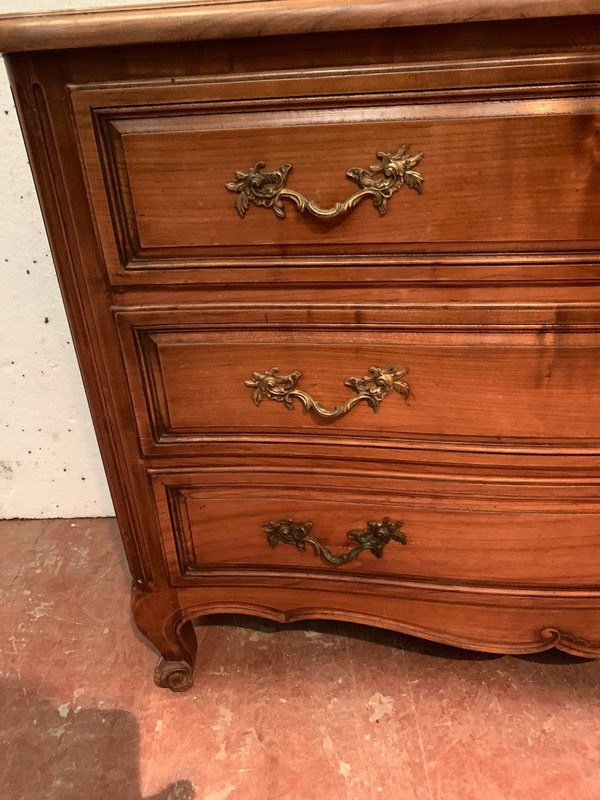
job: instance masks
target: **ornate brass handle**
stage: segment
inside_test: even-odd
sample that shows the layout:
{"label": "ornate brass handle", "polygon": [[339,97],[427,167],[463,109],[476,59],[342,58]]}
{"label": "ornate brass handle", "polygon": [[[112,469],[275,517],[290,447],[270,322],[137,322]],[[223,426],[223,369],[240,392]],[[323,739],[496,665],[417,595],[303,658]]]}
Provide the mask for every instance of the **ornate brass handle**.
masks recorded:
{"label": "ornate brass handle", "polygon": [[348,551],[336,556],[321,542],[309,534],[314,523],[310,521],[297,523],[290,519],[275,520],[261,527],[267,535],[267,540],[270,546],[274,547],[280,542],[294,546],[300,552],[305,552],[307,543],[312,547],[315,556],[320,556],[324,561],[336,565],[344,565],[349,563],[365,550],[370,550],[376,558],[381,558],[383,554],[383,548],[392,540],[406,544],[406,536],[399,532],[402,522],[393,522],[386,516],[381,522],[369,521],[364,529],[352,530],[347,533],[348,538],[358,542],[357,546]]}
{"label": "ornate brass handle", "polygon": [[378,164],[373,165],[368,169],[353,167],[347,170],[346,176],[358,184],[359,190],[343,202],[336,202],[331,208],[323,208],[296,191],[286,188],[287,176],[293,166],[286,163],[274,172],[264,172],[265,162],[259,162],[246,173],[239,171],[235,171],[235,180],[226,184],[226,188],[230,191],[238,193],[235,206],[240,216],[244,217],[251,203],[272,209],[279,218],[286,218],[282,200],[288,200],[294,203],[300,212],[308,212],[317,218],[331,218],[346,214],[365,198],[372,197],[374,205],[382,216],[386,213],[390,197],[405,184],[410,188],[422,193],[423,176],[412,169],[423,157],[423,153],[409,155],[407,146],[402,146],[394,155],[383,152],[377,152]]}
{"label": "ornate brass handle", "polygon": [[253,389],[252,398],[255,405],[259,406],[264,397],[284,404],[287,409],[294,410],[293,399],[297,397],[303,405],[306,412],[313,411],[320,417],[336,419],[345,415],[357,404],[364,401],[376,412],[382,401],[392,390],[397,392],[406,398],[410,396],[410,387],[402,378],[408,373],[408,369],[396,370],[391,364],[384,368],[370,367],[367,376],[360,378],[350,377],[345,381],[345,385],[351,387],[358,395],[329,409],[322,405],[305,392],[296,387],[302,373],[297,371],[287,375],[279,375],[276,367],[263,373],[254,372],[251,380],[245,381],[245,385]]}

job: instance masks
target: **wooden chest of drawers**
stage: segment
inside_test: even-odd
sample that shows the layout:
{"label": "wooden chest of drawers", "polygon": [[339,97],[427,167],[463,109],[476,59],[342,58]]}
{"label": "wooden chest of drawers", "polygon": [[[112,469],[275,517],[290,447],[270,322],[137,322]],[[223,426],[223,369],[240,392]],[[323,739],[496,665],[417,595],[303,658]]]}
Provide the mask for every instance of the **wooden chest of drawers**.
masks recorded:
{"label": "wooden chest of drawers", "polygon": [[600,3],[467,0],[338,3],[334,0],[255,0],[0,18],[0,44],[7,62],[133,578],[133,613],[138,627],[161,654],[156,681],[176,691],[190,687],[197,650],[192,619],[215,612],[246,612],[281,621],[325,617],[374,624],[473,649],[512,653],[536,652],[554,646],[583,656],[600,656],[600,30]]}

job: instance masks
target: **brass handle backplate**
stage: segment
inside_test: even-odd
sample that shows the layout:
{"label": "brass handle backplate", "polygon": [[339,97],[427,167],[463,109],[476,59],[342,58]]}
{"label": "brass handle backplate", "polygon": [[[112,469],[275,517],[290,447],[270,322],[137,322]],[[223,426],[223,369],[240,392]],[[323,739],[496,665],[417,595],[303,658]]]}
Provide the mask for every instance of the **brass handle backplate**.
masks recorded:
{"label": "brass handle backplate", "polygon": [[263,531],[267,534],[267,540],[270,546],[274,547],[281,542],[295,547],[300,552],[305,552],[307,544],[311,546],[315,555],[336,566],[348,564],[365,550],[371,551],[375,557],[381,558],[383,554],[383,549],[391,540],[406,544],[406,536],[400,532],[402,522],[393,522],[386,516],[381,522],[369,521],[364,529],[348,531],[347,537],[357,542],[357,546],[336,556],[321,542],[309,534],[313,526],[311,521],[296,523],[291,519],[274,520],[262,527]]}
{"label": "brass handle backplate", "polygon": [[349,377],[344,384],[350,387],[358,394],[345,402],[330,408],[326,408],[308,394],[297,387],[302,372],[297,371],[287,375],[279,375],[276,367],[263,373],[254,372],[251,380],[245,381],[246,385],[253,389],[252,396],[253,401],[257,407],[265,397],[282,403],[290,410],[294,409],[293,401],[296,397],[303,405],[306,412],[311,411],[324,418],[335,419],[343,416],[359,403],[364,401],[376,412],[384,398],[393,390],[408,399],[410,392],[410,386],[402,379],[408,373],[408,369],[396,370],[391,364],[384,368],[378,367],[370,367],[366,376],[362,378]]}
{"label": "brass handle backplate", "polygon": [[246,173],[239,171],[235,171],[235,180],[226,184],[226,189],[239,194],[234,205],[240,216],[244,217],[251,203],[272,209],[278,217],[285,218],[284,200],[288,200],[295,204],[300,212],[307,212],[316,217],[325,219],[345,215],[364,199],[371,197],[374,205],[382,216],[386,213],[390,197],[405,184],[421,194],[424,177],[412,169],[423,158],[423,153],[409,155],[407,146],[401,146],[396,154],[377,152],[378,163],[367,169],[352,167],[345,172],[347,177],[358,184],[360,189],[343,202],[337,202],[329,208],[323,208],[296,191],[286,188],[287,177],[293,165],[284,164],[278,170],[271,172],[264,172],[265,162],[259,162]]}

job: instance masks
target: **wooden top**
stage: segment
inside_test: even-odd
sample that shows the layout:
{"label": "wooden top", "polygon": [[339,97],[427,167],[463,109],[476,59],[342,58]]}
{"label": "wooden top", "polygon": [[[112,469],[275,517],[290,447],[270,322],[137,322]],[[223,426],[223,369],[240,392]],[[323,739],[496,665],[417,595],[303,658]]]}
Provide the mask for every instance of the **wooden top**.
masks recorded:
{"label": "wooden top", "polygon": [[0,16],[0,52],[9,52],[132,44],[144,42],[163,42],[378,28],[383,27],[409,26],[557,16],[568,16],[600,13],[600,0],[204,0],[204,2],[186,2],[45,13],[19,14]]}

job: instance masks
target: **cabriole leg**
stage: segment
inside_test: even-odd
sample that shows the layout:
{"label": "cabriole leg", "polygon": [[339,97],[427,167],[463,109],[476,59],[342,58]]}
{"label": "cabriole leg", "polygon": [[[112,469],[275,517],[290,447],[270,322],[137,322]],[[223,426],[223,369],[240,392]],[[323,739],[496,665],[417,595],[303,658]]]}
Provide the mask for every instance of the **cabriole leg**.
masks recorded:
{"label": "cabriole leg", "polygon": [[193,674],[197,649],[197,640],[192,621],[179,622],[179,612],[174,611],[169,597],[156,593],[142,595],[134,589],[132,608],[135,621],[139,630],[159,652],[161,656],[155,669],[154,680],[157,685],[175,692],[187,691],[193,685]]}

